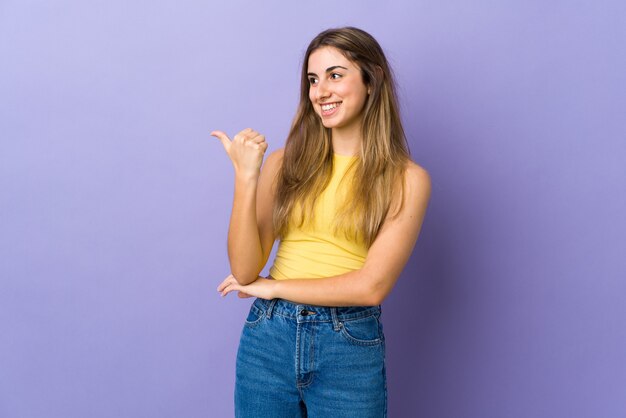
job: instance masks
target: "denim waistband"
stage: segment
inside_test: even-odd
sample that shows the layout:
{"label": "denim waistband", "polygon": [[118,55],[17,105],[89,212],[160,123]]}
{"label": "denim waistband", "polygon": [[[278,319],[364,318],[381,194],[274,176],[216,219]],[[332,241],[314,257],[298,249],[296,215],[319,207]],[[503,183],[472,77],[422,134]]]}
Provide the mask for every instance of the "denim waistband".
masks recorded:
{"label": "denim waistband", "polygon": [[257,298],[253,304],[253,307],[258,309],[269,318],[273,315],[278,315],[296,320],[299,322],[332,322],[335,324],[342,321],[352,320],[367,317],[373,315],[380,315],[381,311],[381,306],[362,306],[332,307],[298,304],[288,301],[280,299],[276,299],[268,300]]}

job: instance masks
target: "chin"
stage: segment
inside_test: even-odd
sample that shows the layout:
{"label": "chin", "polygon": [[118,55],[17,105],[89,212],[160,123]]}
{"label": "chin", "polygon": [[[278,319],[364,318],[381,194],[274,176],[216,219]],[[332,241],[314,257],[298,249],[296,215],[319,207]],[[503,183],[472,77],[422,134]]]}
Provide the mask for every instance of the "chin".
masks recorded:
{"label": "chin", "polygon": [[337,127],[338,123],[338,122],[332,119],[325,119],[320,116],[320,118],[322,125],[326,128],[332,128]]}

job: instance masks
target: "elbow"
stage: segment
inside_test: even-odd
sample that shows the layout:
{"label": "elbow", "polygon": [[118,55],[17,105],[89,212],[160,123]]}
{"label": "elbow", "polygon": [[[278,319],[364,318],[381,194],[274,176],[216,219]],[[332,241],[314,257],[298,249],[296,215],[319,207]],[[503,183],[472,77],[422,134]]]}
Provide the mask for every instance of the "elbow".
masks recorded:
{"label": "elbow", "polygon": [[364,306],[376,306],[381,305],[383,301],[385,297],[386,296],[379,293],[373,292],[372,291],[364,300],[366,303],[365,302]]}
{"label": "elbow", "polygon": [[255,262],[253,258],[246,258],[234,255],[229,252],[229,261],[231,273],[236,279],[239,284],[244,285],[250,284],[256,280],[264,267],[264,263],[262,264]]}
{"label": "elbow", "polygon": [[365,287],[367,288],[362,298],[363,302],[363,306],[376,306],[381,305],[388,293],[379,283],[375,283]]}
{"label": "elbow", "polygon": [[230,257],[230,263],[231,273],[236,279],[239,284],[244,285],[250,284],[256,280],[263,269],[264,265],[259,265],[249,260],[243,260],[240,258]]}
{"label": "elbow", "polygon": [[247,285],[255,281],[258,277],[258,272],[234,268],[234,266],[231,266],[231,273],[235,278],[240,285]]}
{"label": "elbow", "polygon": [[376,306],[381,305],[392,289],[396,279],[391,280],[388,274],[381,275],[379,272],[373,272],[362,277],[364,285],[362,294],[363,306]]}

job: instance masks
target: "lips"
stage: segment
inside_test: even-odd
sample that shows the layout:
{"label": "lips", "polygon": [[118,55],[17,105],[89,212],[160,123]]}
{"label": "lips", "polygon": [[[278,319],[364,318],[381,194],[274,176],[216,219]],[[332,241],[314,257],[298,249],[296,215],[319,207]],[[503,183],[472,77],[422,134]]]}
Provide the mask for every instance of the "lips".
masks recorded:
{"label": "lips", "polygon": [[330,103],[322,104],[320,105],[321,111],[321,115],[324,117],[333,115],[337,110],[340,106],[342,102],[332,102],[334,103]]}

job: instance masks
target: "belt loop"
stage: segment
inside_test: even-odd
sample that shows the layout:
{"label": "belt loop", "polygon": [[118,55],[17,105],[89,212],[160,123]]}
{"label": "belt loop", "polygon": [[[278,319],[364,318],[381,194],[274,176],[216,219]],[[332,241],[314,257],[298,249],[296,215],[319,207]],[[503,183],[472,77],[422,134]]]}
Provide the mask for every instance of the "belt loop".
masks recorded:
{"label": "belt loop", "polygon": [[331,307],[330,309],[333,325],[334,332],[335,331],[339,331],[342,325],[342,324],[339,320],[337,314],[337,308],[335,307]]}
{"label": "belt loop", "polygon": [[269,320],[271,317],[271,315],[274,307],[278,299],[272,299],[270,302],[266,312],[266,316]]}

